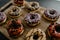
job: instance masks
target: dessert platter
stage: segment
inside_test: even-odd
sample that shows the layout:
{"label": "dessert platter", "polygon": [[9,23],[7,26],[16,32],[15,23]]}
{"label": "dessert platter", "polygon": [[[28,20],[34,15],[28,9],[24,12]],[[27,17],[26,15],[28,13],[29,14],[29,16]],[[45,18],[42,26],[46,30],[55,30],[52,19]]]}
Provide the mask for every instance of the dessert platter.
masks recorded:
{"label": "dessert platter", "polygon": [[[6,8],[6,10],[4,10],[4,11],[3,10],[0,10],[1,12],[0,12],[0,30],[7,38],[9,38],[10,40],[60,40],[60,23],[59,22],[60,22],[59,20],[60,18],[59,18],[59,13],[55,9],[48,9],[41,6],[40,5],[38,2],[32,1],[32,2],[28,2],[24,0],[13,0],[13,1],[11,1],[11,5],[8,6],[8,7]],[[3,12],[2,11],[3,11]]]}

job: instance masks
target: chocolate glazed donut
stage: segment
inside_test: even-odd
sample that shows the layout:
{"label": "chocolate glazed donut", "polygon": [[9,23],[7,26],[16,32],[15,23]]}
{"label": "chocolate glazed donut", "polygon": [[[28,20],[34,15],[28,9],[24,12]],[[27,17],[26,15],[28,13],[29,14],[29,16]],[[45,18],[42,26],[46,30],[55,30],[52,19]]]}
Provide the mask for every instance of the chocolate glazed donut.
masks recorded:
{"label": "chocolate glazed donut", "polygon": [[50,21],[56,21],[59,17],[59,16],[56,10],[52,9],[51,10],[49,9],[50,10],[45,10],[43,16],[44,18]]}
{"label": "chocolate glazed donut", "polygon": [[49,25],[48,30],[49,35],[53,37],[54,38],[60,39],[60,23],[53,23]]}
{"label": "chocolate glazed donut", "polygon": [[25,16],[24,20],[27,25],[31,26],[35,26],[40,23],[40,20],[41,16],[37,13],[29,13]]}

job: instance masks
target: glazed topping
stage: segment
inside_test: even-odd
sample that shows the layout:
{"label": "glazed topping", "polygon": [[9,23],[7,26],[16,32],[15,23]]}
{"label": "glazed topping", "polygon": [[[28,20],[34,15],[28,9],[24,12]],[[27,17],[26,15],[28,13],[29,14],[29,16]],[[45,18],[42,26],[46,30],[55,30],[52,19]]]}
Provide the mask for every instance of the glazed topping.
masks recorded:
{"label": "glazed topping", "polygon": [[17,23],[16,24],[16,20],[12,20],[12,24],[11,22],[10,27],[16,28],[21,27],[21,25]]}
{"label": "glazed topping", "polygon": [[5,18],[5,14],[1,12],[0,13],[0,22],[4,20]]}
{"label": "glazed topping", "polygon": [[31,15],[30,19],[35,19],[35,15]]}
{"label": "glazed topping", "polygon": [[17,7],[13,7],[11,10],[10,15],[13,16],[18,16],[19,15],[19,11],[20,11]]}
{"label": "glazed topping", "polygon": [[28,13],[30,14],[26,15],[25,20],[26,21],[29,23],[35,23],[39,21],[40,19],[40,15],[37,13],[31,14],[33,13]]}
{"label": "glazed topping", "polygon": [[56,25],[55,28],[56,31],[60,33],[60,25]]}
{"label": "glazed topping", "polygon": [[56,10],[52,9],[50,10],[45,10],[44,13],[46,17],[53,19],[60,17],[59,16]]}

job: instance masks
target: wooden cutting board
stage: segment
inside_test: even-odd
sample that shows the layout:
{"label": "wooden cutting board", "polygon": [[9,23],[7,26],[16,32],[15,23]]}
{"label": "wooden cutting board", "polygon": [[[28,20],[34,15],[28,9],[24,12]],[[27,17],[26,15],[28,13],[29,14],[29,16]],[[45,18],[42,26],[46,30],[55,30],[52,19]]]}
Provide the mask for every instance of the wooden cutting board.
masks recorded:
{"label": "wooden cutting board", "polygon": [[[14,39],[10,37],[9,36],[8,32],[7,31],[7,26],[6,28],[7,24],[6,23],[10,20],[12,19],[9,19],[9,16],[7,15],[8,19],[7,20],[5,24],[4,24],[0,27],[0,31],[8,38],[11,40],[25,40],[25,37],[28,31],[29,32],[32,28],[33,30],[33,27],[30,27],[28,26],[23,22],[24,18],[25,15],[29,13],[28,12],[26,9],[22,8],[21,9],[21,13],[22,13],[19,18],[22,22],[22,23],[24,26],[24,33],[18,38]],[[41,7],[37,10],[32,12],[34,12],[39,13],[41,16],[40,24],[35,27],[34,28],[39,28],[45,32],[46,32],[46,31],[48,27],[51,22],[50,22],[46,20],[42,17],[43,13],[46,8],[39,6]],[[12,6],[15,6],[13,5],[11,6],[9,7],[4,11],[4,13],[8,14],[8,9],[9,11],[11,7],[12,9]],[[59,21],[60,17],[58,20],[59,23],[60,19]],[[46,39],[48,40],[48,38]]]}

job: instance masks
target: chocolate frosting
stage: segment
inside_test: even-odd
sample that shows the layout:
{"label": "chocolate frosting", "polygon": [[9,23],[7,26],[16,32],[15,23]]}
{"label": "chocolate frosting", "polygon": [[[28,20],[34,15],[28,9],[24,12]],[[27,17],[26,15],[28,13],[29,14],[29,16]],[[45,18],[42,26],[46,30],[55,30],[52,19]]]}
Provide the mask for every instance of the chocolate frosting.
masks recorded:
{"label": "chocolate frosting", "polygon": [[53,19],[57,18],[58,16],[58,14],[56,10],[52,9],[50,10],[45,10],[44,12],[45,16],[50,18]]}
{"label": "chocolate frosting", "polygon": [[31,14],[33,13],[28,13],[25,18],[25,21],[27,21],[27,23],[35,23],[39,21],[40,19],[40,15],[37,13],[35,13]]}

